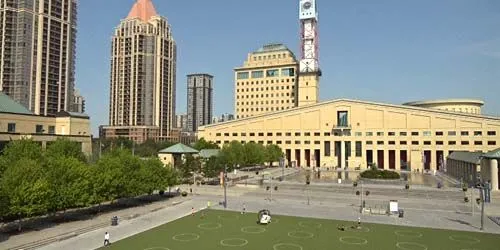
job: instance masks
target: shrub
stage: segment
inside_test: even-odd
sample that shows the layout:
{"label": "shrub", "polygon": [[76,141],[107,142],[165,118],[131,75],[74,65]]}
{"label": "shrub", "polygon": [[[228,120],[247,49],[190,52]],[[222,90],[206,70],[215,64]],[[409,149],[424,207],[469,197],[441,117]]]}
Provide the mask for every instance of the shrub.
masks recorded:
{"label": "shrub", "polygon": [[364,171],[360,175],[361,177],[371,179],[398,179],[400,178],[400,174],[396,172],[387,170],[377,170],[372,169]]}

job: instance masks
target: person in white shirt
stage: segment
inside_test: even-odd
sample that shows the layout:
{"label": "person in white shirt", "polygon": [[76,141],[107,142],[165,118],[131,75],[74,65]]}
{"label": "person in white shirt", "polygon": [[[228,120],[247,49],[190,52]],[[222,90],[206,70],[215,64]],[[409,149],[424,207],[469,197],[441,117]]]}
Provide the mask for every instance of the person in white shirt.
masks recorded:
{"label": "person in white shirt", "polygon": [[104,246],[110,245],[111,244],[109,240],[110,238],[110,236],[108,232],[106,232],[104,238],[105,238],[104,241]]}

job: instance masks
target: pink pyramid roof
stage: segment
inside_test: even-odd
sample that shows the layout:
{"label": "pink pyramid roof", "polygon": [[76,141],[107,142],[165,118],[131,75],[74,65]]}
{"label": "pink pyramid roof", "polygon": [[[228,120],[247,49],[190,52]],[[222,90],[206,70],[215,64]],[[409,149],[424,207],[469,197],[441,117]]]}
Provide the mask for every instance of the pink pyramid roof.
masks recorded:
{"label": "pink pyramid roof", "polygon": [[127,19],[136,18],[138,18],[143,21],[146,22],[153,16],[154,16],[158,15],[153,4],[150,0],[136,0],[138,1],[134,4],[127,17]]}

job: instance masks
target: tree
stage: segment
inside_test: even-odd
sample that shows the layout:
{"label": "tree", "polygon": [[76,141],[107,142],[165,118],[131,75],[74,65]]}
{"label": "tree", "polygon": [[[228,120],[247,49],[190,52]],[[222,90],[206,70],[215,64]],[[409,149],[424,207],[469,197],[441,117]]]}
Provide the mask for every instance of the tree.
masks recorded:
{"label": "tree", "polygon": [[245,164],[244,165],[248,166],[255,165],[259,165],[264,163],[266,155],[265,154],[265,149],[263,145],[252,142],[251,142],[244,145]]}
{"label": "tree", "polygon": [[151,139],[149,139],[147,140],[141,144],[137,145],[135,148],[135,154],[141,157],[152,157],[157,155],[158,151],[158,143]]}
{"label": "tree", "polygon": [[121,162],[119,158],[119,153],[113,151],[104,155],[99,160],[95,165],[91,167],[91,175],[93,176],[92,199],[92,203],[99,204],[105,201],[111,201],[125,196],[124,188],[128,179]]}
{"label": "tree", "polygon": [[224,170],[224,168],[220,158],[219,158],[215,156],[212,156],[208,159],[207,159],[203,167],[202,168],[202,172],[205,178],[214,178],[218,176],[220,172]]}
{"label": "tree", "polygon": [[281,149],[278,145],[270,144],[268,144],[265,148],[265,162],[268,162],[271,167],[273,162],[277,162],[283,157],[283,153]]}
{"label": "tree", "polygon": [[240,167],[244,165],[245,165],[245,149],[243,145],[238,141],[233,141],[228,144],[224,144],[224,145],[219,155],[221,162],[223,166],[225,165],[230,169],[235,166],[239,165]]}
{"label": "tree", "polygon": [[15,163],[5,171],[4,175],[0,183],[1,188],[7,196],[9,200],[9,215],[16,216],[20,219],[24,217],[31,217],[31,216],[44,214],[49,210],[51,198],[54,196],[49,183],[45,177],[43,169],[40,163],[32,159],[23,158]]}
{"label": "tree", "polygon": [[59,156],[52,156],[48,159],[44,169],[49,186],[53,193],[53,195],[50,200],[50,211],[54,212],[77,207],[84,207],[91,204],[92,185],[89,167],[78,159],[71,157],[57,155]]}
{"label": "tree", "polygon": [[183,179],[187,179],[192,178],[193,174],[193,173],[200,172],[201,170],[201,162],[199,158],[198,157],[194,158],[191,154],[187,154],[186,153],[184,162],[179,166],[180,173]]}
{"label": "tree", "polygon": [[193,146],[193,148],[199,151],[201,151],[203,149],[219,149],[219,147],[216,143],[207,141],[203,138],[200,138]]}
{"label": "tree", "polygon": [[65,157],[73,158],[81,162],[87,162],[87,158],[83,152],[82,153],[82,148],[80,143],[66,139],[60,139],[60,138],[55,141],[49,144],[46,149],[45,154],[48,158],[52,158]]}
{"label": "tree", "polygon": [[43,154],[41,145],[37,143],[30,139],[22,139],[24,140],[11,141],[4,149],[3,154],[0,158],[0,178],[3,172],[11,166],[15,164],[19,161],[23,159],[28,159],[33,160],[37,162],[42,162],[43,158]]}

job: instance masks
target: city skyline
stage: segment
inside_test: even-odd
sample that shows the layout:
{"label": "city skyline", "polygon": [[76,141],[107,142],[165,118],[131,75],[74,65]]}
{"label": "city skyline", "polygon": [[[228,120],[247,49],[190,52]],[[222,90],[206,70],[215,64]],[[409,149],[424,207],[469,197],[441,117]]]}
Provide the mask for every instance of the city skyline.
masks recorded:
{"label": "city skyline", "polygon": [[[496,51],[500,44],[500,35],[494,25],[499,19],[491,10],[499,7],[497,3],[482,1],[472,3],[465,1],[421,1],[413,3],[394,3],[390,1],[370,4],[318,1],[321,8],[320,40],[322,45],[320,59],[323,71],[320,90],[320,101],[343,97],[380,101],[398,104],[411,100],[469,97],[483,99],[486,103],[483,113],[498,115],[500,103],[494,96],[500,87],[495,82],[499,75],[498,70],[499,61]],[[185,75],[189,72],[211,72],[219,79],[214,88],[214,101],[215,113],[234,112],[233,98],[223,98],[234,94],[233,68],[239,65],[246,55],[263,44],[273,42],[282,42],[297,54],[299,50],[299,29],[297,4],[283,1],[267,2],[258,0],[250,3],[228,3],[223,1],[199,2],[186,14],[185,10],[193,4],[186,2],[154,1],[157,11],[167,17],[174,28],[179,47],[178,74]],[[88,112],[92,117],[93,126],[106,123],[107,117],[98,111],[105,103],[100,102],[102,95],[91,96],[92,90],[110,80],[105,68],[109,68],[106,52],[110,50],[103,41],[109,41],[110,34],[106,30],[116,17],[122,18],[127,9],[119,6],[131,5],[133,1],[110,0],[105,2],[90,0],[80,3],[79,22],[77,79],[87,100]],[[238,19],[240,8],[261,13],[262,18]],[[177,112],[186,110],[186,100],[178,98]],[[213,15],[214,11],[222,6],[230,10],[222,16]],[[177,96],[186,96],[185,90],[178,88]],[[212,58],[212,61],[196,60],[199,58]],[[269,18],[273,19],[274,25],[267,25]],[[203,36],[203,45],[196,36]],[[264,2],[268,7],[262,8]],[[213,29],[207,27],[222,27]]]}

